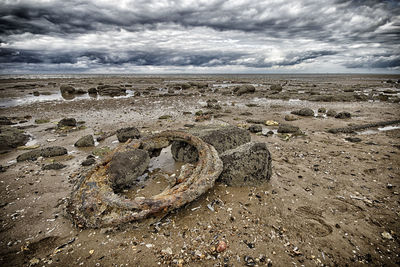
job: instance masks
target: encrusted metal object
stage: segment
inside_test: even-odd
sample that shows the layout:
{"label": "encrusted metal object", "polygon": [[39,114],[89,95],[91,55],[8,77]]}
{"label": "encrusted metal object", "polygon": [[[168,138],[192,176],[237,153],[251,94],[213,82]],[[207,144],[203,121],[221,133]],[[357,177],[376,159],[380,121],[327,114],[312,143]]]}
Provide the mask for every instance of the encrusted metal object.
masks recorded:
{"label": "encrusted metal object", "polygon": [[[118,147],[106,157],[103,162],[99,164],[81,180],[72,194],[67,207],[67,211],[71,216],[74,222],[79,227],[83,227],[96,228],[108,226],[114,226],[129,222],[140,220],[154,214],[162,214],[182,206],[194,200],[214,186],[215,181],[222,171],[222,163],[215,148],[196,137],[187,133],[178,131],[164,131],[164,132],[138,140],[132,140]],[[132,148],[142,149],[146,150],[151,154],[156,151],[169,146],[172,141],[182,141],[192,145],[197,149],[200,158],[194,166],[187,165],[182,170],[174,185],[165,189],[162,193],[147,198],[141,197],[142,198],[129,199],[114,192],[111,187],[111,183],[107,171],[113,156],[117,152],[122,152]]]}

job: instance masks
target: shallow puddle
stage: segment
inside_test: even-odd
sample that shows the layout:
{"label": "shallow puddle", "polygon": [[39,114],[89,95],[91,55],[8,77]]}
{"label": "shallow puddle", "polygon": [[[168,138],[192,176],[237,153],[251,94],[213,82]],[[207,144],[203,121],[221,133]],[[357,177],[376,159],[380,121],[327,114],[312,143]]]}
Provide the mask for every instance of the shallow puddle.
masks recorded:
{"label": "shallow puddle", "polygon": [[176,162],[173,158],[171,152],[171,146],[163,149],[158,157],[151,158],[148,169],[144,174],[138,177],[138,181],[137,185],[128,190],[126,190],[121,194],[128,198],[133,199],[137,197],[150,197],[159,194],[164,191],[167,187],[175,185],[176,179],[180,173],[181,167],[185,164],[182,162]]}
{"label": "shallow puddle", "polygon": [[126,95],[113,97],[88,94],[78,94],[70,95],[66,96],[61,94],[60,92],[52,94],[45,94],[37,96],[31,95],[27,95],[20,98],[8,98],[0,99],[0,107],[11,107],[31,104],[39,102],[56,101],[71,101],[85,99],[102,99],[121,98],[125,98],[130,97],[134,95],[134,90],[127,90]]}

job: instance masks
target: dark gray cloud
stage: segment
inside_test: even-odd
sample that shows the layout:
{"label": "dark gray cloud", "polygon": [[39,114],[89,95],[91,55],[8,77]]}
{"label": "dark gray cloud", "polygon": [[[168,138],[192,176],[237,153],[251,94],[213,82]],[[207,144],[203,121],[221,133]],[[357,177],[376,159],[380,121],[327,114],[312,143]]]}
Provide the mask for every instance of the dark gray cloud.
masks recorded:
{"label": "dark gray cloud", "polygon": [[247,0],[235,1],[211,0],[207,1],[177,0],[145,0],[105,1],[75,0],[67,1],[57,0],[43,1],[0,1],[0,60],[2,72],[6,72],[8,67],[23,69],[26,64],[38,64],[50,69],[52,64],[60,71],[60,64],[76,65],[79,70],[102,66],[149,66],[175,66],[184,68],[190,66],[203,68],[223,67],[235,69],[252,68],[298,68],[305,71],[312,71],[313,66],[325,66],[327,70],[366,69],[384,69],[397,72],[400,68],[399,59],[393,56],[400,53],[400,2],[393,0],[382,1],[362,0],[345,1],[341,0],[263,1]]}

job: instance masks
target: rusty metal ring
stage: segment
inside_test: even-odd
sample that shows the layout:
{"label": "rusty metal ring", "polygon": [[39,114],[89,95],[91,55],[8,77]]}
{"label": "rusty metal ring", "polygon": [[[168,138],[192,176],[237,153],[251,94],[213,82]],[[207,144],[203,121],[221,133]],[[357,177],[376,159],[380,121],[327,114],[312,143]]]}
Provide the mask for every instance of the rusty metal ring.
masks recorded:
{"label": "rusty metal ring", "polygon": [[[211,145],[206,143],[199,138],[184,132],[178,131],[165,131],[158,134],[138,140],[131,140],[117,148],[112,152],[80,181],[76,188],[72,193],[67,206],[67,211],[71,216],[75,224],[79,227],[86,227],[95,228],[107,226],[113,226],[143,219],[151,215],[161,213],[165,213],[182,206],[194,200],[214,186],[215,181],[222,171],[222,163],[215,148]],[[161,193],[148,198],[141,198],[129,199],[123,196],[117,194],[112,190],[109,177],[107,170],[114,154],[132,148],[138,148],[151,151],[168,147],[172,141],[182,141],[194,146],[197,149],[199,156],[197,163],[191,168],[187,168],[179,174],[178,183],[171,187],[166,189]]]}

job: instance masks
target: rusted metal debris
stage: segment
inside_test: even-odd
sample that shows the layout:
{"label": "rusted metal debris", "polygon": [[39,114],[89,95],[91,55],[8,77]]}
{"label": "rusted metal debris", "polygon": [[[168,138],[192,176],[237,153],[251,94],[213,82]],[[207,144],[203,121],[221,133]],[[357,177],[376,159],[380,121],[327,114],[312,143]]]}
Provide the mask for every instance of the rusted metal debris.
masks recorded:
{"label": "rusted metal debris", "polygon": [[[83,228],[87,227],[92,228],[96,228],[108,226],[114,226],[129,222],[141,220],[151,215],[160,214],[164,214],[172,210],[180,207],[194,200],[214,186],[214,183],[222,171],[222,163],[214,147],[206,143],[199,138],[184,132],[176,131],[166,131],[155,135],[138,140],[129,141],[118,147],[106,157],[103,162],[99,164],[81,180],[72,194],[67,207],[67,211],[71,216],[75,224],[79,227]],[[113,192],[107,170],[113,156],[116,152],[122,152],[132,148],[148,150],[149,154],[169,146],[172,141],[183,141],[197,148],[199,159],[195,165],[190,164],[186,164],[176,181],[175,185],[167,188],[161,193],[148,198],[140,197],[142,198],[129,199]]]}

